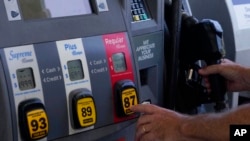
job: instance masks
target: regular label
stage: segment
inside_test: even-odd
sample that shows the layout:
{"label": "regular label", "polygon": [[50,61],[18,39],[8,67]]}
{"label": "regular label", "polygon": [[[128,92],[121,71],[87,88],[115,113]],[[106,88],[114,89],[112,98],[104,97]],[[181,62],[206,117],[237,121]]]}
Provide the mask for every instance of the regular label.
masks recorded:
{"label": "regular label", "polygon": [[96,123],[96,113],[95,106],[94,102],[92,98],[88,97],[89,98],[84,98],[80,99],[77,103],[78,119],[81,126],[81,127],[85,127],[90,126]]}
{"label": "regular label", "polygon": [[46,136],[47,136],[49,127],[48,123],[48,119],[46,114],[44,110],[42,109],[35,109],[37,110],[33,110],[27,113],[27,117],[28,125],[29,129],[30,139],[37,139],[42,138]]}

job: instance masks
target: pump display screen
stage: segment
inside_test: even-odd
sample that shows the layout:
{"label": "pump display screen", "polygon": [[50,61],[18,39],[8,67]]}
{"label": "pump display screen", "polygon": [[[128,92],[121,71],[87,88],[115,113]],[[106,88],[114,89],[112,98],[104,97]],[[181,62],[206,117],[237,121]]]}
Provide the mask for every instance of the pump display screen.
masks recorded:
{"label": "pump display screen", "polygon": [[92,11],[89,0],[19,0],[20,7],[22,12],[22,17],[23,15],[24,20],[34,19],[51,18],[62,17],[80,15],[90,14],[93,12]]}
{"label": "pump display screen", "polygon": [[127,67],[126,66],[125,57],[123,53],[116,53],[112,55],[112,59],[115,73],[116,72],[122,72],[126,71]]}
{"label": "pump display screen", "polygon": [[35,83],[34,79],[33,72],[32,68],[21,68],[23,69],[18,69],[16,72],[18,83],[20,91],[21,90],[26,90],[35,88]]}
{"label": "pump display screen", "polygon": [[82,66],[82,64],[81,60],[75,60],[71,61],[68,61],[67,63],[69,75],[70,80],[72,81],[79,80],[84,78],[84,74]]}

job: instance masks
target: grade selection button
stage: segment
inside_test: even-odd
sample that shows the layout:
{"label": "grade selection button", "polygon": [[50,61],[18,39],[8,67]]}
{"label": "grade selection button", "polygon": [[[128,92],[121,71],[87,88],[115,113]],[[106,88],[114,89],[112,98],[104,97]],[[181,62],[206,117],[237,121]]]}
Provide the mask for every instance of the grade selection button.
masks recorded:
{"label": "grade selection button", "polygon": [[49,129],[48,118],[45,109],[43,105],[39,99],[32,99],[21,102],[19,105],[18,113],[19,115],[19,121],[20,131],[21,135],[24,140],[36,140],[41,139],[47,137]]}
{"label": "grade selection button", "polygon": [[131,80],[124,80],[117,82],[115,85],[115,92],[117,108],[117,113],[119,117],[128,116],[132,114],[134,114],[135,113],[130,110],[131,106],[139,104],[138,103],[138,97],[135,85],[134,84]]}
{"label": "grade selection button", "polygon": [[96,122],[96,112],[95,103],[93,98],[92,95],[89,94],[88,91],[87,91],[81,90],[83,91],[78,91],[73,97],[72,107],[72,111],[74,123],[74,128],[83,128],[91,126],[95,124]]}

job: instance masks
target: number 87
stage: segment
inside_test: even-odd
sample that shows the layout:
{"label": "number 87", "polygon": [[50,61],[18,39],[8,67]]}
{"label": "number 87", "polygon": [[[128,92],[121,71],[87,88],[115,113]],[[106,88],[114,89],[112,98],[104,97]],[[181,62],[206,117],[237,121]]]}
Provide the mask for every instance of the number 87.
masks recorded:
{"label": "number 87", "polygon": [[129,97],[125,97],[124,100],[124,106],[125,108],[129,108],[131,105],[135,105],[135,101],[136,97],[137,96],[133,95]]}

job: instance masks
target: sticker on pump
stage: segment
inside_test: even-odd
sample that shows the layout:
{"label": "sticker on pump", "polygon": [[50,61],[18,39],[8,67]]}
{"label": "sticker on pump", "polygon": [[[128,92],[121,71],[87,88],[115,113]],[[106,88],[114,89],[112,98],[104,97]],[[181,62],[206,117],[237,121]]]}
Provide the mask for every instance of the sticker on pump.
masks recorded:
{"label": "sticker on pump", "polygon": [[27,112],[27,122],[29,131],[30,139],[35,140],[35,139],[39,139],[44,137],[47,136],[48,132],[48,125],[49,127],[48,122],[48,120],[46,112],[45,113],[44,109],[37,109]]}
{"label": "sticker on pump", "polygon": [[122,102],[123,108],[125,115],[129,115],[134,113],[130,110],[131,106],[139,104],[138,103],[138,101],[136,91],[134,88],[129,88],[122,91]]}
{"label": "sticker on pump", "polygon": [[96,111],[94,102],[92,97],[86,97],[79,99],[77,102],[77,114],[80,126],[83,127],[91,126],[92,125],[96,123]]}

